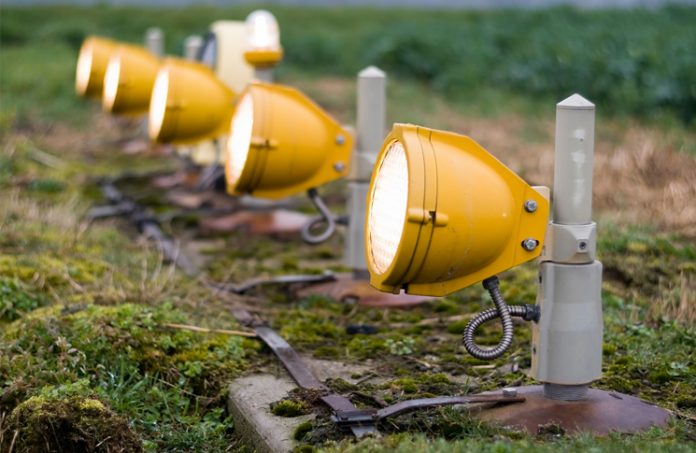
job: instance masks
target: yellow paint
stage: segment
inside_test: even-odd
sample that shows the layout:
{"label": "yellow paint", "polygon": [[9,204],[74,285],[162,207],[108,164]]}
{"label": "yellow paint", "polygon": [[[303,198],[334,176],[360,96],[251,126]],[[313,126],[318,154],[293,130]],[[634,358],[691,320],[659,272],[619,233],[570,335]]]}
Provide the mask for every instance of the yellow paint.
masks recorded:
{"label": "yellow paint", "polygon": [[[160,60],[144,48],[131,45],[122,44],[118,46],[110,58],[106,72],[102,105],[105,111],[116,114],[139,115],[148,112],[151,93],[160,64]],[[114,65],[113,73],[117,76],[117,87],[110,93],[109,87],[109,74],[111,65]]]}
{"label": "yellow paint", "polygon": [[[248,92],[253,100],[253,120],[251,140],[245,164],[237,181],[232,180],[229,158],[225,166],[229,193],[234,194],[248,193],[258,197],[276,199],[289,196],[311,188],[317,187],[348,174],[353,141],[351,134],[317,105],[296,89],[284,86],[254,82],[240,96],[241,100]],[[230,157],[230,150],[228,146],[226,156]]]}
{"label": "yellow paint", "polygon": [[103,89],[103,81],[109,59],[118,44],[114,41],[105,38],[94,36],[89,36],[84,40],[79,53],[76,71],[75,86],[77,95],[94,98],[101,98]]}
{"label": "yellow paint", "polygon": [[[150,109],[149,135],[152,140],[163,143],[185,144],[198,142],[205,139],[215,139],[229,130],[230,118],[233,110],[234,92],[216,76],[210,68],[200,63],[181,59],[170,58],[166,60],[159,70],[156,81],[166,86],[166,97],[159,95],[154,89]],[[164,107],[156,103],[164,103]],[[159,80],[164,77],[168,80]]]}
{"label": "yellow paint", "polygon": [[251,65],[258,68],[268,68],[276,66],[283,59],[283,50],[282,49],[259,49],[249,50],[244,53],[245,60]]}
{"label": "yellow paint", "polygon": [[[402,143],[407,157],[408,175],[408,199],[403,231],[396,255],[390,266],[382,274],[376,270],[370,247],[370,233],[366,227],[366,253],[372,285],[381,290],[397,293],[403,287],[408,293],[433,296],[442,296],[471,285],[522,263],[536,258],[542,250],[549,213],[549,201],[469,137],[407,124],[396,124],[385,140],[373,172],[368,201],[367,221],[372,200],[375,177],[389,145],[396,140]],[[536,239],[540,244],[530,253],[520,245],[527,238]],[[535,199],[539,208],[533,213],[528,213],[524,208],[525,200]]]}

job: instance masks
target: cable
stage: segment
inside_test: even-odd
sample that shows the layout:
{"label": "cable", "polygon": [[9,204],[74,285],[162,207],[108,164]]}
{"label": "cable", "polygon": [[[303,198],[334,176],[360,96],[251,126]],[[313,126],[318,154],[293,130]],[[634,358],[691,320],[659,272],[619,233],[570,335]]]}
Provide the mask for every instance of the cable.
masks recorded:
{"label": "cable", "polygon": [[[312,244],[318,244],[327,240],[332,236],[336,229],[337,218],[333,215],[319,195],[315,188],[311,188],[307,192],[310,199],[322,216],[313,219],[306,224],[302,229],[301,234],[302,239],[307,243]],[[317,234],[313,234],[312,231],[316,226],[326,223],[326,227],[323,232]]]}
{"label": "cable", "polygon": [[[516,305],[508,306],[505,302],[499,288],[499,282],[498,278],[494,276],[483,281],[484,288],[488,290],[494,303],[496,308],[489,309],[474,316],[465,328],[463,336],[463,343],[466,349],[473,357],[483,360],[492,360],[501,356],[511,346],[513,335],[513,328],[512,317],[519,317],[529,321],[538,321],[540,313],[537,305]],[[495,347],[485,349],[476,344],[474,337],[476,330],[483,324],[500,317],[503,329],[502,339]]]}

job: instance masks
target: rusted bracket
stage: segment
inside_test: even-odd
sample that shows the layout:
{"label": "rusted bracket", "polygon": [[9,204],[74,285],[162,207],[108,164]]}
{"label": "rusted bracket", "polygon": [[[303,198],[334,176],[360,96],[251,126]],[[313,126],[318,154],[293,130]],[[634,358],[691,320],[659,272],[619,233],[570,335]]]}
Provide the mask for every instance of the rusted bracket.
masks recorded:
{"label": "rusted bracket", "polygon": [[211,283],[210,285],[216,289],[237,294],[244,294],[251,290],[261,286],[270,285],[310,284],[311,283],[322,283],[336,281],[336,275],[329,271],[319,274],[293,275],[284,275],[265,278],[260,278],[250,279],[244,282],[237,284],[228,283],[222,284]]}
{"label": "rusted bracket", "polygon": [[506,404],[526,401],[524,397],[516,396],[480,395],[472,396],[447,396],[418,399],[403,401],[393,405],[380,409],[348,410],[340,410],[336,411],[332,419],[339,427],[352,429],[355,426],[366,426],[375,425],[382,420],[408,412],[416,410],[434,407],[452,405],[466,405],[482,403],[493,403]]}

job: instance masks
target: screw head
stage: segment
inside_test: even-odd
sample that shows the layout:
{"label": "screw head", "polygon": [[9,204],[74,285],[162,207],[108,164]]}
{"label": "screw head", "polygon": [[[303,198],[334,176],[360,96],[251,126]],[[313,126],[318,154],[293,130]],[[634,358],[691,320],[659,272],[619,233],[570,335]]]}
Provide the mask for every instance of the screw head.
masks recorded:
{"label": "screw head", "polygon": [[516,397],[517,395],[517,389],[513,387],[502,388],[502,395],[505,397]]}
{"label": "screw head", "polygon": [[342,134],[338,134],[335,139],[335,143],[338,145],[343,145],[345,142],[345,138]]}
{"label": "screw head", "polygon": [[530,199],[525,201],[524,206],[525,210],[530,213],[532,213],[536,211],[538,207],[538,205],[536,201],[532,199]]}
{"label": "screw head", "polygon": [[535,250],[539,243],[536,239],[530,238],[526,238],[528,239],[523,240],[521,245],[524,249],[528,251],[532,251]]}
{"label": "screw head", "polygon": [[340,173],[340,172],[344,171],[345,167],[345,165],[344,163],[339,161],[334,164],[333,167],[335,171]]}

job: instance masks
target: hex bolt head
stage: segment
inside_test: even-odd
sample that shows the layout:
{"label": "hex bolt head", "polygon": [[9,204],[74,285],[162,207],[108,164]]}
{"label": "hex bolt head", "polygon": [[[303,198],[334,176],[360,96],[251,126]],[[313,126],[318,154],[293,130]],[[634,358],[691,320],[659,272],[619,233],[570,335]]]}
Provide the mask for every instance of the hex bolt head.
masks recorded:
{"label": "hex bolt head", "polygon": [[517,389],[513,387],[507,387],[502,389],[502,396],[512,398],[517,396]]}
{"label": "hex bolt head", "polygon": [[521,244],[524,249],[528,251],[532,251],[536,249],[539,243],[536,239],[530,238],[526,238]]}
{"label": "hex bolt head", "polygon": [[335,139],[335,143],[338,145],[343,145],[345,142],[345,138],[342,134],[338,134]]}
{"label": "hex bolt head", "polygon": [[334,164],[333,167],[336,172],[343,172],[345,168],[345,164],[344,163],[339,161]]}
{"label": "hex bolt head", "polygon": [[538,207],[538,205],[536,201],[532,199],[530,199],[525,201],[524,206],[525,210],[529,213],[532,213],[536,211]]}

